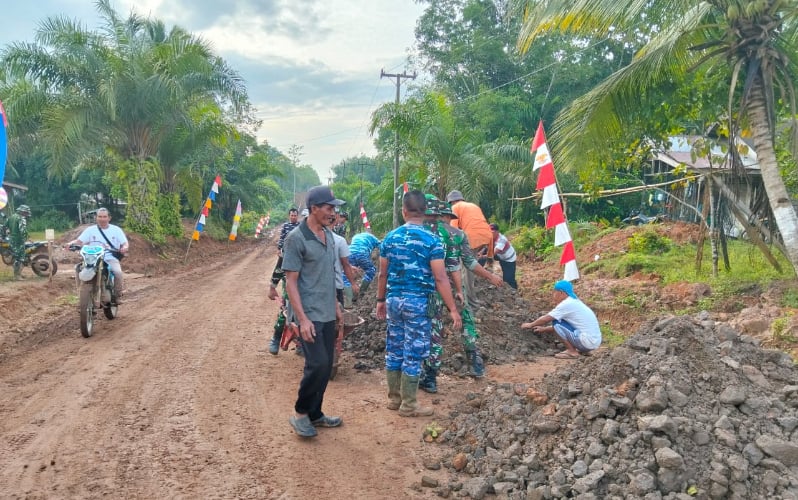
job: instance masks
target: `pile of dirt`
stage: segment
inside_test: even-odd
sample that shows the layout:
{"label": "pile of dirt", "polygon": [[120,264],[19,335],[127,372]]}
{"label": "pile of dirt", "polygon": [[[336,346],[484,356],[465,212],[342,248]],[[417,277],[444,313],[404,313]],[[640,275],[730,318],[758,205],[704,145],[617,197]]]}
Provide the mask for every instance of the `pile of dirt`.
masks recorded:
{"label": "pile of dirt", "polygon": [[648,323],[621,346],[586,357],[545,377],[542,387],[530,387],[525,384],[489,386],[481,393],[471,393],[450,416],[436,442],[452,447],[443,464],[451,470],[451,481],[437,493],[482,498],[487,492],[510,498],[798,498],[798,370],[789,356],[781,351],[761,349],[756,339],[715,322],[705,314],[692,317],[671,317]]}
{"label": "pile of dirt", "polygon": [[[496,288],[480,278],[476,278],[477,296],[484,305],[472,311],[480,337],[478,344],[486,364],[505,364],[515,362],[532,362],[537,356],[552,354],[561,349],[555,341],[554,336],[541,336],[520,329],[521,323],[535,319],[548,311],[532,304],[509,287]],[[383,370],[384,366],[386,331],[386,322],[375,319],[376,295],[369,290],[354,306],[352,311],[367,321],[358,327],[344,339],[345,354],[355,358],[354,368],[359,371]],[[451,334],[449,326],[445,327],[444,352],[442,359],[441,374],[466,376],[467,368],[466,358],[460,336]]]}

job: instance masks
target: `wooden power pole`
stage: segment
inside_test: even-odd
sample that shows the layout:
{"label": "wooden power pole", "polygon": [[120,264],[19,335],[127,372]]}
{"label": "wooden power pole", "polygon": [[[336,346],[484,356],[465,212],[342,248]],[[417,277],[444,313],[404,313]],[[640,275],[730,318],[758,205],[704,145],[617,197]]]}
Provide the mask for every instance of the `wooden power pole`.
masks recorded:
{"label": "wooden power pole", "polygon": [[[399,162],[399,137],[398,130],[395,130],[395,146],[394,169],[393,209],[393,229],[399,226],[399,216],[397,200],[398,190]],[[381,71],[381,78],[385,77],[396,78],[396,97],[395,101],[397,105],[400,103],[400,95],[401,79],[415,79],[417,75],[415,71],[411,76],[405,73],[399,74],[393,74],[385,73],[383,68]]]}

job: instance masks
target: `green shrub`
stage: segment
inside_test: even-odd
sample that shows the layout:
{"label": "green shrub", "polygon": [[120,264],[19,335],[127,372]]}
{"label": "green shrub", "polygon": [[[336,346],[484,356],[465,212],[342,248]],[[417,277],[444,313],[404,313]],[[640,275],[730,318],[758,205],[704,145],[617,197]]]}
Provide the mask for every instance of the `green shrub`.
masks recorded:
{"label": "green shrub", "polygon": [[74,223],[66,213],[58,210],[51,209],[40,215],[28,219],[28,232],[42,232],[46,229],[53,229],[57,231],[64,231],[74,226]]}
{"label": "green shrub", "polygon": [[660,235],[653,230],[638,231],[628,238],[628,248],[630,252],[642,254],[663,254],[669,251],[672,246],[672,241],[668,238]]}
{"label": "green shrub", "polygon": [[553,240],[553,231],[551,231],[539,226],[522,226],[514,236],[512,243],[517,252],[525,254],[531,253],[536,256],[543,257],[549,254],[554,249]]}

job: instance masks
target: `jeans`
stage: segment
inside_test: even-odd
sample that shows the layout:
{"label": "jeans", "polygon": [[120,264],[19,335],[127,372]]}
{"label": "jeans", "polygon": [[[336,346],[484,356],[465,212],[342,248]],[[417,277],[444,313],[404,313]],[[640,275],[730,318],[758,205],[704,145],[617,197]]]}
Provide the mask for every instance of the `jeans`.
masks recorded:
{"label": "jeans", "polygon": [[499,259],[499,263],[502,270],[503,280],[510,286],[514,289],[517,289],[516,274],[516,262],[506,262]]}
{"label": "jeans", "polygon": [[300,338],[305,361],[303,376],[300,382],[297,400],[294,409],[299,414],[307,414],[311,421],[323,417],[322,407],[323,399],[329,380],[333,364],[333,359],[337,334],[336,321],[328,322],[313,322],[316,334],[314,343],[306,342]]}

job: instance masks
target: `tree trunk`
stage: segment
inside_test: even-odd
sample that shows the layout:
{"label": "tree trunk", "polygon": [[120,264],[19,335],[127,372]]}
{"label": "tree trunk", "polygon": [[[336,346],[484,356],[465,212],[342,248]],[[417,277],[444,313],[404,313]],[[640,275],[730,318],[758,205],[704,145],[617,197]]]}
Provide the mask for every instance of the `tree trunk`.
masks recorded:
{"label": "tree trunk", "polygon": [[757,156],[764,187],[768,197],[775,221],[782,237],[784,246],[793,269],[798,275],[798,216],[793,207],[780,172],[773,145],[773,134],[766,110],[766,102],[761,78],[757,77],[754,82],[751,91],[750,100],[746,111],[751,123],[753,134],[752,138]]}

